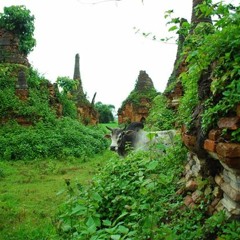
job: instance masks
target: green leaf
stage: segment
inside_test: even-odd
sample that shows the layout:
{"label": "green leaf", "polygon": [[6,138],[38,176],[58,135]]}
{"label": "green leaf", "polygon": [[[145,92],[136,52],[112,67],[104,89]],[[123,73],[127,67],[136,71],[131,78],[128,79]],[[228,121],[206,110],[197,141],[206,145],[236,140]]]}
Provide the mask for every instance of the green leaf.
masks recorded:
{"label": "green leaf", "polygon": [[75,215],[75,214],[86,210],[87,208],[86,207],[81,205],[78,205],[72,209],[71,215]]}
{"label": "green leaf", "polygon": [[93,199],[99,202],[103,201],[102,200],[102,198],[96,191],[95,194],[94,192],[92,196],[93,198]]}
{"label": "green leaf", "polygon": [[96,232],[96,225],[94,219],[91,217],[89,217],[86,223],[86,224],[88,228],[88,232],[92,234],[92,233]]}
{"label": "green leaf", "polygon": [[115,240],[119,240],[121,237],[121,235],[111,235],[111,239]]}
{"label": "green leaf", "polygon": [[158,165],[158,161],[152,161],[147,167],[148,170],[152,170],[156,169],[156,168]]}
{"label": "green leaf", "polygon": [[172,26],[172,27],[167,30],[170,31],[174,31],[178,29],[178,27],[176,26]]}
{"label": "green leaf", "polygon": [[103,225],[106,226],[110,227],[112,224],[110,220],[103,220]]}
{"label": "green leaf", "polygon": [[129,231],[129,229],[124,226],[120,225],[118,228],[118,231],[123,234],[127,234]]}

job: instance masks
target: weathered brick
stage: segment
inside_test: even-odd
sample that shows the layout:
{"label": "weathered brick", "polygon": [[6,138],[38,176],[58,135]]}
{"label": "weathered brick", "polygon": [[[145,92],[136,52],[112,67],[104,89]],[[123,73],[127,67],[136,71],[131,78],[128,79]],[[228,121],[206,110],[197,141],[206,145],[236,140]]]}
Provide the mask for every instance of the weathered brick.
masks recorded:
{"label": "weathered brick", "polygon": [[204,195],[202,191],[198,190],[197,190],[193,192],[192,196],[193,202],[198,203],[199,203],[204,199]]}
{"label": "weathered brick", "polygon": [[219,129],[214,129],[210,130],[210,131],[208,135],[208,137],[210,140],[217,141],[221,135],[221,130]]}
{"label": "weathered brick", "polygon": [[184,134],[182,136],[182,140],[186,146],[187,147],[191,150],[194,150],[196,147],[196,136]]}
{"label": "weathered brick", "polygon": [[184,203],[187,207],[188,206],[192,203],[193,203],[193,200],[191,196],[187,195],[184,199]]}
{"label": "weathered brick", "polygon": [[216,175],[215,177],[215,181],[220,187],[224,182],[223,177],[218,175]]}
{"label": "weathered brick", "polygon": [[236,202],[235,202],[230,198],[229,198],[227,194],[224,194],[224,198],[220,201],[223,205],[228,211],[230,213],[232,214],[230,215],[240,215],[240,204]]}
{"label": "weathered brick", "polygon": [[195,191],[197,189],[197,185],[196,181],[192,180],[189,180],[186,184],[186,190],[193,191]]}
{"label": "weathered brick", "polygon": [[236,169],[240,170],[240,157],[233,158],[223,157],[220,155],[218,155],[219,157],[220,162],[224,163],[228,167],[231,169]]}
{"label": "weathered brick", "polygon": [[213,207],[216,207],[217,203],[218,204],[221,199],[222,198],[214,198],[214,199],[211,203],[212,208]]}
{"label": "weathered brick", "polygon": [[216,150],[217,154],[223,157],[233,158],[237,158],[239,157],[240,159],[240,144],[236,143],[218,143],[216,147]]}
{"label": "weathered brick", "polygon": [[211,152],[215,152],[216,150],[216,142],[212,140],[208,139],[207,138],[204,142],[204,149]]}
{"label": "weathered brick", "polygon": [[218,126],[221,130],[222,129],[226,128],[231,130],[235,130],[239,128],[239,117],[237,116],[235,117],[228,117],[220,118],[218,122]]}

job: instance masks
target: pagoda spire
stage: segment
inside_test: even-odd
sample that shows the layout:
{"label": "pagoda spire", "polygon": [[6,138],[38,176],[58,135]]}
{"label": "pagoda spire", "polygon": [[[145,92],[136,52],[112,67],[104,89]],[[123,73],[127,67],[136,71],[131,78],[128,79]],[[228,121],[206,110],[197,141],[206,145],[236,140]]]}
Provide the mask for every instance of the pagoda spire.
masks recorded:
{"label": "pagoda spire", "polygon": [[75,59],[74,72],[73,79],[78,81],[78,86],[76,91],[75,92],[76,96],[77,94],[77,99],[81,101],[80,99],[84,97],[85,99],[85,96],[83,90],[82,82],[80,74],[80,63],[79,65],[80,59],[79,54],[77,54],[75,55]]}
{"label": "pagoda spire", "polygon": [[81,80],[80,73],[80,63],[79,65],[80,59],[79,54],[76,54],[75,57],[75,61],[74,72],[73,79],[76,80]]}

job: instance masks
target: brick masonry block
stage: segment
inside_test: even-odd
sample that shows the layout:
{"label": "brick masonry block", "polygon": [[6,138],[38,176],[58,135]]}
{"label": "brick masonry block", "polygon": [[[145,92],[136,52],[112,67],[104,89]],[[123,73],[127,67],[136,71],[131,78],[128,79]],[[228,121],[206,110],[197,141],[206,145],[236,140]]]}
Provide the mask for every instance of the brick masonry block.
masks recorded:
{"label": "brick masonry block", "polygon": [[192,202],[193,204],[193,200],[191,196],[187,195],[184,199],[184,202],[185,206],[189,206]]}
{"label": "brick masonry block", "polygon": [[210,140],[217,141],[221,135],[221,130],[219,129],[214,129],[210,130],[210,131],[208,135],[208,137]]}
{"label": "brick masonry block", "polygon": [[226,194],[235,202],[240,202],[240,191],[235,189],[230,186],[231,185],[227,183],[223,183],[221,186],[221,188],[225,194]]}
{"label": "brick masonry block", "polygon": [[234,130],[238,129],[240,125],[239,123],[239,119],[240,119],[237,115],[236,117],[228,117],[220,118],[217,124],[219,125],[217,126],[221,129],[228,128],[226,129]]}
{"label": "brick masonry block", "polygon": [[191,150],[194,150],[196,147],[196,136],[184,134],[182,136],[182,140],[186,146],[187,147]]}
{"label": "brick masonry block", "polygon": [[236,143],[218,143],[216,147],[216,150],[217,154],[223,157],[232,158],[240,158],[240,144]]}
{"label": "brick masonry block", "polygon": [[[240,157],[234,158],[223,157],[219,155],[218,154],[220,162],[226,165],[228,168],[236,170],[240,170]],[[225,165],[224,168],[226,168]]]}
{"label": "brick masonry block", "polygon": [[204,149],[211,152],[215,152],[216,150],[216,142],[214,140],[206,139],[204,142]]}

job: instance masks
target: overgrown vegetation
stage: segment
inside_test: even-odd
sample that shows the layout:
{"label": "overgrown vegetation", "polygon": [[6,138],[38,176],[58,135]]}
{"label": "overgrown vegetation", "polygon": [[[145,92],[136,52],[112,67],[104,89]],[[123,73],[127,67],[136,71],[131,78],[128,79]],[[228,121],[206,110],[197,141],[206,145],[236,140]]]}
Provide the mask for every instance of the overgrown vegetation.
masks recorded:
{"label": "overgrown vegetation", "polygon": [[34,26],[34,17],[28,9],[27,10],[25,6],[12,6],[8,7],[4,7],[4,12],[0,14],[0,28],[3,28],[9,31],[14,33],[19,39],[19,48],[21,52],[25,55],[27,55],[32,51],[36,44],[36,41],[33,36],[34,34],[35,27]]}
{"label": "overgrown vegetation", "polygon": [[127,103],[131,103],[134,108],[138,108],[141,104],[141,100],[144,99],[146,99],[150,104],[154,98],[155,97],[156,97],[158,93],[157,93],[156,89],[155,89],[151,79],[150,79],[145,71],[140,71],[140,73],[135,85],[134,90],[131,91],[127,98],[123,101],[120,110],[119,108],[119,112]]}
{"label": "overgrown vegetation", "polygon": [[[1,105],[0,109],[1,123],[8,119],[14,119],[18,116],[22,116],[27,120],[34,123],[40,120],[46,122],[50,122],[57,117],[56,116],[54,110],[50,108],[49,101],[48,81],[42,76],[37,72],[31,68],[28,68],[21,65],[13,64],[0,64],[0,97]],[[24,71],[28,85],[29,97],[29,101],[23,101],[19,99],[15,92],[15,88],[18,78],[18,74],[20,71]]]}
{"label": "overgrown vegetation", "polygon": [[[138,152],[130,155],[122,160],[114,156],[94,179],[91,185],[86,187],[78,184],[68,186],[69,195],[58,216],[56,227],[61,239],[79,239],[83,240],[106,239],[113,239],[115,240],[126,239],[138,240],[143,239],[154,239],[158,240],[163,239],[178,239],[182,240],[189,239],[214,239],[221,236],[225,239],[230,239],[236,237],[239,233],[239,222],[227,220],[225,214],[221,212],[211,217],[207,216],[207,204],[211,199],[204,199],[199,206],[194,209],[188,209],[184,207],[182,196],[176,194],[179,179],[182,173],[184,161],[186,160],[186,149],[181,145],[181,141],[177,138],[174,147],[165,148],[162,146],[149,152]],[[166,153],[161,152],[164,148]]]}
{"label": "overgrown vegetation", "polygon": [[[211,1],[207,1],[198,7],[205,16],[211,16],[214,20],[212,25],[209,23],[199,23],[186,38],[184,42],[182,56],[179,62],[184,61],[187,66],[186,71],[183,72],[176,81],[180,79],[183,85],[184,92],[179,109],[179,120],[190,129],[194,120],[192,116],[193,112],[197,105],[201,103],[205,100],[204,111],[202,117],[202,129],[206,132],[212,128],[216,127],[217,122],[220,117],[233,114],[235,109],[240,100],[240,85],[239,81],[240,59],[238,55],[240,43],[239,29],[240,23],[239,7],[235,7],[231,4],[227,5],[220,3],[211,5]],[[208,99],[201,99],[199,95],[199,91],[207,91],[207,85],[205,90],[199,88],[199,81],[205,77],[207,77],[206,83],[209,82],[210,88]],[[239,142],[239,133],[233,131],[234,140]],[[172,21],[175,23],[176,19]]]}
{"label": "overgrown vegetation", "polygon": [[108,105],[104,104],[101,102],[97,102],[95,105],[95,107],[99,114],[99,123],[109,123],[114,121],[113,111],[112,113],[112,111],[116,108],[112,105]]}
{"label": "overgrown vegetation", "polygon": [[107,140],[103,137],[104,131],[97,127],[87,127],[81,124],[77,121],[69,118],[62,118],[52,123],[46,124],[41,122],[32,127],[25,128],[16,124],[8,124],[4,125],[4,128],[0,128],[0,158],[8,160],[30,160],[42,158],[62,159],[71,158],[78,158],[84,160],[86,160],[94,155],[102,152],[106,149],[108,144]]}
{"label": "overgrown vegetation", "polygon": [[146,128],[150,129],[151,130],[166,130],[173,129],[176,121],[176,113],[171,109],[168,106],[167,98],[163,95],[158,95],[158,96],[154,98],[149,114],[146,120]]}

